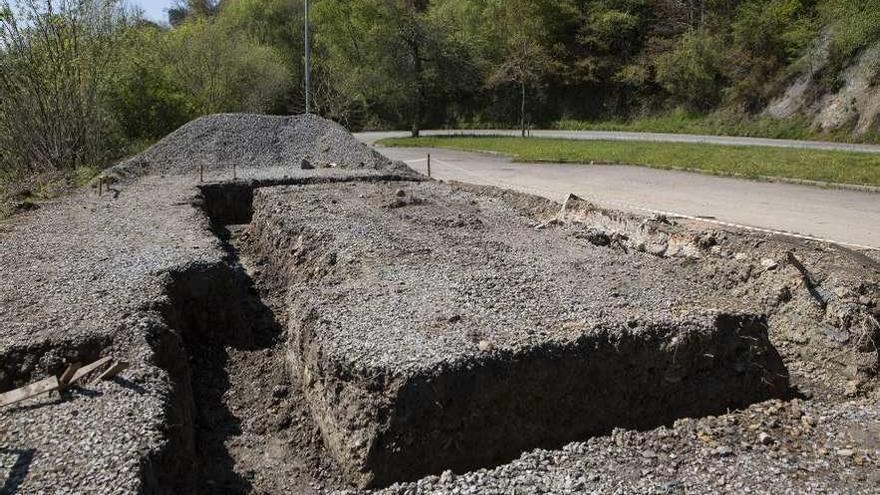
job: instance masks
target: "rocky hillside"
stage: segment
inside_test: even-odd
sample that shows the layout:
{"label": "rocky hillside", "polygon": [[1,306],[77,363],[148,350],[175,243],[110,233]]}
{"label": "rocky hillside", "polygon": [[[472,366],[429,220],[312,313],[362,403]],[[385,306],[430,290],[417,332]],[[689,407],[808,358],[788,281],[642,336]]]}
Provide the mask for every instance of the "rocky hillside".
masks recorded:
{"label": "rocky hillside", "polygon": [[880,42],[875,42],[859,53],[836,77],[836,83],[829,88],[826,82],[830,68],[831,49],[830,36],[824,31],[814,45],[799,62],[799,66],[803,67],[781,95],[771,102],[765,111],[766,115],[781,119],[801,116],[809,119],[816,129],[824,131],[851,130],[854,135],[863,136],[875,129],[880,120],[880,66]]}

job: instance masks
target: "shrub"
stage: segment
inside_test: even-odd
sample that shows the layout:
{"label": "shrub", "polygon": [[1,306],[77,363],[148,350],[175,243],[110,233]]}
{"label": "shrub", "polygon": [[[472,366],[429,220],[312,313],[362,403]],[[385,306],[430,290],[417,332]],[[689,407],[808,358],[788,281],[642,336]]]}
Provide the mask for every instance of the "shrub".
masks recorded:
{"label": "shrub", "polygon": [[20,10],[14,11],[7,0],[0,4],[0,147],[4,152],[0,157],[6,169],[22,167],[26,170],[67,169],[104,163],[118,145],[118,137],[103,104],[104,92],[108,75],[107,67],[117,48],[117,40],[123,20],[114,0],[49,0],[45,2],[24,0],[17,2]]}
{"label": "shrub", "polygon": [[724,57],[721,43],[714,37],[703,31],[691,31],[683,35],[673,49],[659,56],[656,63],[656,80],[676,101],[696,110],[704,110],[714,107],[719,103],[724,81],[723,61]]}

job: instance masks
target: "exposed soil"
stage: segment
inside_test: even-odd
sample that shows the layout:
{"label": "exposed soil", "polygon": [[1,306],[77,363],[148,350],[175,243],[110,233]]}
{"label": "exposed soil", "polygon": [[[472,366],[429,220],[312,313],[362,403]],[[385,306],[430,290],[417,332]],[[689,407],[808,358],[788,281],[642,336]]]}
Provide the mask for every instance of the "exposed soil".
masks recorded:
{"label": "exposed soil", "polygon": [[[230,248],[244,256],[240,261],[254,278],[256,291],[271,310],[245,341],[198,346],[193,364],[194,392],[200,412],[196,425],[198,450],[202,459],[211,459],[200,469],[203,491],[221,490],[238,493],[324,492],[349,486],[353,479],[334,461],[339,454],[328,450],[296,368],[290,366],[290,331],[298,331],[290,322],[285,294],[295,270],[309,274],[322,265],[302,260],[325,260],[331,249],[325,244],[313,254],[288,251],[297,264],[276,266],[256,249],[253,227],[242,225],[229,227]],[[810,325],[793,326],[791,316],[819,303],[807,286],[784,286],[790,291],[785,305],[771,300],[771,338],[781,348],[786,364],[794,368],[792,394],[821,397],[818,409],[795,398],[794,405],[751,406],[747,410],[699,420],[694,423],[657,419],[671,429],[671,437],[663,428],[640,434],[620,445],[617,433],[587,442],[587,448],[570,446],[563,449],[603,456],[612,454],[601,438],[612,438],[624,463],[629,448],[637,447],[636,458],[651,466],[668,456],[711,447],[706,455],[723,460],[756,441],[767,454],[804,450],[818,420],[802,411],[813,409],[820,419],[840,398],[840,389],[852,385],[840,363],[865,373],[856,393],[870,393],[873,386],[869,374],[875,354],[864,345],[864,367],[854,366],[852,358],[863,355],[851,346],[842,346],[836,360],[816,359],[824,350],[791,343],[791,332],[810,333]],[[459,185],[459,190],[500,199],[530,220],[537,230],[563,229],[565,236],[625,257],[634,256],[685,269],[702,283],[707,275],[720,293],[733,293],[757,304],[781,290],[767,274],[781,269],[761,259],[764,276],[755,273],[754,262],[735,253],[741,249],[779,258],[790,249],[799,248],[802,258],[812,247],[779,239],[751,238],[735,232],[691,231],[660,217],[644,224],[644,219],[595,208],[574,198],[561,208],[545,200],[494,189]],[[399,184],[371,186],[308,186],[292,196],[301,201],[312,193],[330,192],[327,205],[345,198],[361,198],[370,203],[370,190],[386,191],[377,196],[380,207],[404,211],[403,216],[424,224],[410,207],[435,203],[424,188],[401,195]],[[873,261],[848,251],[825,252],[836,264],[834,284],[858,278]],[[445,227],[455,229],[481,229],[484,223],[465,213]],[[456,484],[456,477],[444,474],[444,478],[435,478],[440,486]],[[850,310],[850,317],[871,315],[869,302],[859,311]],[[811,472],[818,474],[831,469],[819,458]],[[690,442],[702,439],[700,427],[714,433],[698,447]],[[609,480],[587,476],[581,487]],[[393,485],[388,493],[408,492],[407,485]],[[741,453],[746,464],[755,461],[756,452]],[[568,440],[587,438],[570,427]],[[671,465],[691,469],[697,466],[688,460]],[[282,237],[273,237],[276,247],[288,245]],[[873,285],[855,289],[872,295]],[[794,272],[785,278],[800,282],[795,267]],[[824,448],[835,456],[838,449],[829,444]],[[858,461],[864,466],[870,465],[870,457]],[[792,406],[796,413],[780,416]],[[676,469],[665,474],[675,480]],[[754,420],[769,412],[767,420]],[[503,466],[491,472],[506,472]],[[678,438],[678,443],[661,439]],[[539,450],[522,458],[541,454]]]}

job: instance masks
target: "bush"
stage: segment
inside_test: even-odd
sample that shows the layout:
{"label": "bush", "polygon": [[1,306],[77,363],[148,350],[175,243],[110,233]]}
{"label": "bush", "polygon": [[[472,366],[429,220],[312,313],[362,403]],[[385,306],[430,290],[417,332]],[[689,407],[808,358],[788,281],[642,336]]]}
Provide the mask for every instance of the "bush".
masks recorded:
{"label": "bush", "polygon": [[821,9],[824,20],[832,26],[832,40],[831,49],[832,60],[843,62],[849,62],[858,51],[875,42],[880,41],[880,0],[830,0],[823,3]]}
{"label": "bush", "polygon": [[118,136],[104,104],[108,73],[107,68],[117,49],[120,29],[124,21],[113,0],[50,0],[46,2],[24,0],[17,2],[20,10],[14,11],[7,0],[0,4],[0,129],[1,168],[8,169],[22,168],[29,171],[52,169],[73,169],[77,167],[103,164],[119,146]]}
{"label": "bush", "polygon": [[221,112],[265,112],[274,106],[284,93],[289,83],[289,74],[281,56],[271,47],[259,45],[247,39],[241,32],[203,18],[196,18],[166,33],[164,42],[160,48],[160,56],[170,77],[188,99],[188,103],[196,115],[202,115]]}
{"label": "bush", "polygon": [[108,101],[111,113],[128,140],[147,141],[159,139],[193,118],[197,113],[191,101],[176,82],[161,55],[166,33],[154,26],[145,25],[140,27],[129,29],[121,53],[112,69],[112,78]]}
{"label": "bush", "polygon": [[692,31],[683,35],[672,50],[659,56],[656,63],[656,78],[658,83],[678,102],[694,110],[706,110],[714,107],[719,103],[724,82],[723,60],[724,56],[722,45],[717,39],[705,32]]}
{"label": "bush", "polygon": [[751,0],[741,4],[732,28],[733,40],[733,49],[727,64],[730,68],[729,77],[734,83],[727,91],[728,101],[734,106],[748,112],[757,112],[766,107],[770,100],[784,85],[785,67],[802,55],[804,48],[814,41],[818,32],[813,0]]}

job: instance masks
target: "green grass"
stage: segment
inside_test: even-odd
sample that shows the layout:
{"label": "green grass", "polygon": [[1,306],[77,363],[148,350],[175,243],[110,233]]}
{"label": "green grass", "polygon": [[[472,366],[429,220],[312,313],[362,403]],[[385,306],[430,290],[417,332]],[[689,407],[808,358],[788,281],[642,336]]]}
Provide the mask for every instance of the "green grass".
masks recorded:
{"label": "green grass", "polygon": [[640,165],[664,169],[686,169],[721,175],[734,175],[759,179],[769,177],[874,186],[880,186],[880,154],[832,151],[802,150],[762,147],[727,146],[723,145],[610,141],[581,141],[561,139],[501,137],[423,137],[380,140],[380,145],[402,147],[429,147],[502,153],[522,162],[601,163]]}

